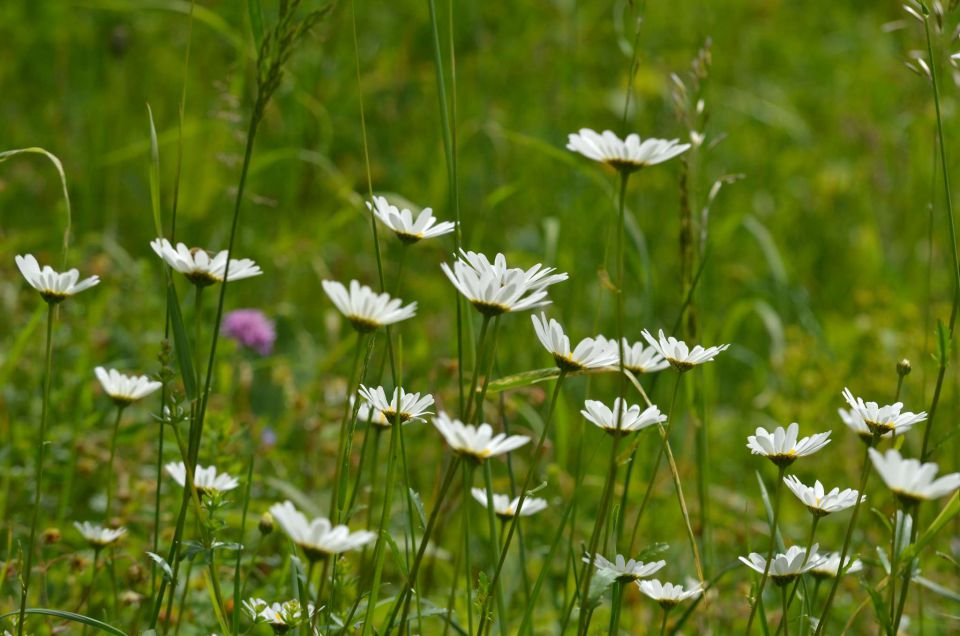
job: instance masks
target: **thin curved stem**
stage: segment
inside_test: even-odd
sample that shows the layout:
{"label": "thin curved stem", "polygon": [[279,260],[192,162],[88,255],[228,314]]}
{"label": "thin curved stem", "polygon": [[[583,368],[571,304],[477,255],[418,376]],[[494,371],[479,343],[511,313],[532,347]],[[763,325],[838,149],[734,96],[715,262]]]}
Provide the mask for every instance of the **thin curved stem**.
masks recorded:
{"label": "thin curved stem", "polygon": [[116,449],[116,443],[124,406],[118,404],[116,410],[116,415],[112,431],[106,483],[107,492],[106,501],[105,515],[108,522],[111,517],[112,511],[114,465]]}
{"label": "thin curved stem", "polygon": [[[792,603],[798,588],[804,576],[800,575],[795,582],[790,592],[780,623],[777,628],[775,635],[780,633],[781,629],[787,629],[785,624],[788,620],[787,612]],[[805,556],[800,568],[801,572],[809,559],[812,546],[818,524],[821,516],[814,514],[809,535],[807,540]]]}
{"label": "thin curved stem", "polygon": [[758,607],[762,605],[762,595],[768,576],[776,544],[776,538],[780,507],[781,496],[785,466],[779,466],[775,491],[773,515],[770,530],[770,538],[764,570],[760,579],[754,600],[751,607],[751,612],[749,617],[745,634],[749,635]]}

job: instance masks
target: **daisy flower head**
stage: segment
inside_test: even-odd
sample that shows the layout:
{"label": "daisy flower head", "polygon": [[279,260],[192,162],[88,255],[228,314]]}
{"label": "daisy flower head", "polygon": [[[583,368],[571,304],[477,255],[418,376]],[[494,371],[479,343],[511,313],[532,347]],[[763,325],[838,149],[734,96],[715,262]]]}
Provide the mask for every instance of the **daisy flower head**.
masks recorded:
{"label": "daisy flower head", "polygon": [[119,406],[126,406],[147,396],[161,388],[162,382],[152,380],[147,376],[128,376],[113,369],[109,369],[99,366],[94,369],[96,376],[107,395]]}
{"label": "daisy flower head", "polygon": [[336,307],[351,323],[358,332],[365,333],[373,331],[381,327],[402,321],[414,316],[416,312],[417,303],[413,302],[405,306],[400,299],[392,298],[386,293],[376,293],[369,287],[353,279],[349,285],[349,289],[337,281],[323,280],[322,285],[324,290]]}
{"label": "daisy flower head", "polygon": [[377,534],[367,531],[351,532],[346,525],[333,526],[327,518],[321,517],[310,520],[289,501],[270,506],[269,513],[294,543],[303,549],[308,560],[313,561],[321,560],[344,552],[361,548],[375,539]]}
{"label": "daisy flower head", "polygon": [[[641,374],[654,373],[672,366],[654,346],[646,346],[641,342],[630,344],[624,337],[622,341],[623,353],[623,367],[634,373]],[[620,349],[615,341],[611,341],[611,345],[619,359]]]}
{"label": "daisy flower head", "polygon": [[872,444],[873,438],[873,433],[864,421],[858,411],[852,409],[848,411],[842,408],[838,408],[838,413],[841,419],[850,430],[858,435],[860,439],[866,443]]}
{"label": "daisy flower head", "polygon": [[642,140],[639,135],[632,133],[622,140],[610,130],[599,133],[589,128],[582,128],[579,132],[569,134],[566,148],[588,158],[608,165],[622,172],[629,173],[645,167],[661,163],[678,156],[690,148],[690,144],[680,144],[677,139],[669,140],[650,138]]}
{"label": "daisy flower head", "polygon": [[98,550],[120,539],[126,532],[125,527],[109,528],[87,522],[74,522],[74,525],[83,537],[94,550]]}
{"label": "daisy flower head", "polygon": [[385,390],[381,387],[371,388],[361,385],[358,393],[365,399],[367,408],[365,419],[369,419],[371,409],[383,417],[376,417],[371,421],[379,426],[381,422],[386,422],[386,426],[390,426],[399,414],[401,424],[410,421],[424,421],[424,416],[433,413],[429,409],[434,403],[433,395],[427,394],[421,397],[421,393],[407,393],[402,388],[394,390],[391,401],[387,399]]}
{"label": "daisy flower head", "polygon": [[271,604],[259,598],[252,598],[243,601],[243,605],[254,623],[264,623],[270,625],[276,635],[288,632],[292,628],[301,625],[303,621],[312,618],[316,611],[312,603],[308,604],[308,611],[304,617],[299,600],[292,600],[282,603],[275,602]]}
{"label": "daisy flower head", "polygon": [[431,208],[424,208],[415,219],[411,210],[393,205],[384,196],[375,196],[373,202],[365,202],[369,210],[385,225],[392,230],[403,243],[410,244],[418,243],[421,239],[438,237],[454,231],[456,226],[455,222],[440,222],[433,216]]}
{"label": "daisy flower head", "polygon": [[[516,516],[530,516],[547,508],[548,504],[545,499],[534,497],[525,497],[518,514],[519,496],[511,499],[509,495],[494,493],[493,498],[493,506],[495,514],[502,520],[509,520]],[[481,488],[472,488],[471,493],[474,499],[486,508],[488,501],[486,490]]]}
{"label": "daisy flower head", "polygon": [[662,583],[656,579],[645,580],[637,581],[636,584],[641,592],[658,603],[665,610],[670,610],[678,604],[688,599],[696,597],[702,593],[702,589],[699,584],[694,586],[690,589],[685,591],[683,586],[670,583]]}
{"label": "daisy flower head", "polygon": [[[810,573],[817,578],[834,578],[838,576],[840,561],[840,555],[837,551],[822,555],[822,559],[816,567],[811,568]],[[845,567],[843,573],[848,574],[858,572],[863,569],[863,564],[860,560],[848,555],[845,559]]]}
{"label": "daisy flower head", "polygon": [[152,249],[170,267],[183,275],[196,286],[204,287],[223,282],[225,278],[231,282],[261,275],[263,270],[251,259],[230,259],[228,268],[228,250],[221,250],[212,256],[206,251],[200,248],[190,248],[183,243],[178,243],[175,248],[166,238],[157,238],[150,243]]}
{"label": "daisy flower head", "polygon": [[613,562],[598,554],[593,555],[585,554],[583,562],[594,565],[597,569],[610,572],[616,576],[616,580],[621,583],[635,581],[650,576],[665,566],[666,562],[663,560],[646,563],[632,559],[627,560],[623,555],[617,554]]}
{"label": "daisy flower head", "polygon": [[[800,481],[795,475],[784,476],[784,482],[794,494],[808,509],[814,515],[820,517],[850,508],[856,504],[858,500],[858,490],[846,488],[842,492],[837,486],[827,493],[820,481],[816,480],[813,487],[807,486]],[[866,500],[866,495],[859,497],[860,502]]]}
{"label": "daisy flower head", "polygon": [[433,419],[434,425],[454,451],[461,455],[479,462],[491,457],[509,452],[524,445],[530,441],[530,437],[502,433],[494,434],[491,425],[484,423],[477,427],[465,424],[441,411]]}
{"label": "daisy flower head", "polygon": [[[779,553],[774,556],[769,566],[769,576],[777,585],[782,586],[788,584],[804,573],[820,565],[825,559],[817,553],[818,544],[814,544],[809,551],[809,558],[807,548],[799,546],[791,546],[786,553]],[[767,568],[767,562],[764,556],[757,553],[752,553],[747,557],[738,557],[741,562],[762,575]]]}
{"label": "daisy flower head", "polygon": [[452,265],[441,263],[442,270],[459,292],[470,301],[479,312],[486,316],[496,316],[504,313],[521,311],[549,304],[546,288],[556,283],[567,280],[568,275],[564,273],[555,274],[555,269],[538,264],[526,270],[508,267],[504,255],[498,253],[492,263],[482,254],[462,250]]}
{"label": "daisy flower head", "polygon": [[[194,470],[193,481],[196,489],[200,495],[214,495],[235,489],[240,484],[237,479],[226,473],[218,472],[215,466],[204,467],[197,464]],[[165,465],[165,470],[179,486],[184,487],[187,480],[187,471],[184,462],[173,462]]]}
{"label": "daisy flower head", "polygon": [[798,440],[799,424],[791,423],[786,429],[778,427],[770,433],[763,427],[757,427],[755,435],[748,436],[747,446],[753,454],[765,456],[779,467],[789,466],[799,457],[811,455],[824,447],[829,443],[830,431],[815,434]]}
{"label": "daisy flower head", "polygon": [[618,397],[614,401],[612,409],[601,402],[593,400],[586,400],[581,414],[589,421],[611,435],[624,435],[639,431],[667,420],[667,416],[661,413],[655,404],[642,411],[639,405],[627,405],[626,401]]}
{"label": "daisy flower head", "polygon": [[891,433],[895,436],[909,431],[916,424],[924,421],[928,418],[926,412],[917,413],[907,412],[902,412],[903,403],[899,402],[891,405],[880,406],[875,402],[864,402],[862,398],[854,397],[850,390],[846,388],[841,393],[854,413],[860,416],[871,432],[877,437]]}
{"label": "daisy flower head", "polygon": [[559,322],[553,319],[548,320],[542,312],[539,317],[535,315],[531,316],[535,332],[542,345],[553,357],[558,368],[566,372],[611,366],[617,363],[618,355],[615,343],[609,341],[601,336],[583,339],[571,350],[570,342]]}
{"label": "daisy flower head", "polygon": [[661,328],[658,333],[658,337],[654,338],[647,329],[640,332],[654,350],[662,356],[677,370],[683,372],[703,363],[712,361],[718,354],[726,350],[731,345],[727,344],[705,348],[700,345],[696,345],[691,350],[686,343],[671,336],[667,338]]}
{"label": "daisy flower head", "polygon": [[62,273],[55,271],[49,266],[40,266],[36,258],[31,254],[24,255],[16,255],[15,261],[21,273],[30,286],[39,292],[42,298],[49,304],[58,304],[67,298],[92,287],[99,283],[99,276],[92,276],[81,281],[79,279],[79,271],[74,268]]}
{"label": "daisy flower head", "polygon": [[902,502],[909,504],[943,497],[960,488],[960,473],[952,473],[935,479],[939,468],[937,463],[923,463],[915,459],[904,459],[896,449],[890,449],[883,453],[871,448],[869,454],[874,466],[884,482]]}

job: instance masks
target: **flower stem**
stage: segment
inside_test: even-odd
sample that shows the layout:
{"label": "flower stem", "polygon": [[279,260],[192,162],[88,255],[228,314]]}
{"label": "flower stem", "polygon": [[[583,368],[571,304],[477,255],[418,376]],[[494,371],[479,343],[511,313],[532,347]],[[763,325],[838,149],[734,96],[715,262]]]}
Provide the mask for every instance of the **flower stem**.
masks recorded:
{"label": "flower stem", "polygon": [[[344,457],[347,445],[347,432],[351,415],[354,411],[353,404],[360,400],[356,396],[360,380],[358,376],[363,348],[364,334],[358,331],[356,337],[351,373],[344,398],[344,410],[341,420],[338,443],[338,453],[332,485],[330,504],[330,518],[332,523],[337,524],[340,518],[339,493],[339,485],[344,465],[349,458]],[[351,398],[355,399],[351,403]]]}
{"label": "flower stem", "polygon": [[789,636],[789,622],[787,614],[788,614],[788,594],[786,584],[781,586],[782,609],[782,613],[780,621],[783,626],[785,636]]}
{"label": "flower stem", "polygon": [[464,501],[462,505],[462,528],[463,546],[465,561],[465,594],[468,622],[468,634],[473,634],[473,576],[470,539],[470,511],[466,499],[471,490],[473,475],[472,465],[464,462],[463,469],[463,493]]}
{"label": "flower stem", "polygon": [[770,530],[770,540],[764,569],[751,608],[751,612],[749,617],[745,634],[749,635],[758,607],[762,605],[762,596],[768,575],[776,544],[777,524],[778,524],[783,478],[786,466],[779,466],[774,499],[774,507]]}
{"label": "flower stem", "polygon": [[479,377],[481,374],[481,367],[484,356],[484,347],[489,324],[490,320],[490,316],[484,315],[482,319],[476,350],[476,357],[470,387],[465,405],[465,411],[461,412],[462,421],[468,424],[471,420],[471,412],[476,394]]}
{"label": "flower stem", "polygon": [[[913,558],[906,564],[901,587],[900,594],[893,620],[893,635],[898,633],[903,614],[908,591],[909,584],[912,579],[914,564],[917,560]],[[916,540],[918,528],[917,512],[920,504],[915,504],[912,506],[913,520],[910,543],[914,543]],[[908,512],[905,505],[904,516]],[[892,567],[891,573],[892,575],[896,572]]]}
{"label": "flower stem", "polygon": [[[517,510],[521,510],[525,500],[534,475],[538,468],[544,443],[550,428],[561,387],[566,376],[566,372],[561,369],[555,385],[543,427],[532,455],[531,463],[518,494]],[[499,560],[491,580],[491,586],[497,585],[513,536],[517,529],[519,521],[519,514],[512,518],[501,552]],[[489,603],[489,596],[483,607],[480,617],[480,622],[477,635],[482,636]]]}
{"label": "flower stem", "polygon": [[124,406],[117,404],[116,415],[112,432],[106,482],[106,490],[107,488],[106,500],[105,517],[108,524],[112,513],[113,480],[114,472],[114,466],[116,447],[116,443]]}
{"label": "flower stem", "polygon": [[[775,633],[775,636],[780,633],[781,629],[787,630],[788,617],[787,613],[793,601],[798,587],[803,579],[802,573],[794,583],[787,600],[782,617]],[[809,559],[811,550],[817,527],[821,517],[817,514],[813,514],[811,528],[806,545],[806,552],[800,568],[801,572]]]}
{"label": "flower stem", "polygon": [[21,577],[23,582],[22,586],[17,629],[18,636],[23,636],[26,605],[28,596],[35,545],[36,532],[39,516],[41,495],[43,490],[42,483],[46,446],[45,439],[51,381],[53,347],[52,343],[56,306],[48,303],[45,363],[42,395],[41,418],[36,449],[35,468],[35,476],[36,488],[26,561]]}
{"label": "flower stem", "polygon": [[612,604],[610,625],[608,633],[614,635],[619,634],[619,627],[623,597],[626,591],[624,583],[616,582],[613,587],[612,598]]}
{"label": "flower stem", "polygon": [[665,636],[667,623],[668,618],[669,610],[663,607],[662,612],[662,617],[660,629],[660,636]]}
{"label": "flower stem", "polygon": [[865,445],[863,464],[858,492],[858,498],[854,506],[850,521],[848,525],[841,551],[837,575],[833,581],[815,632],[815,636],[819,636],[823,631],[829,616],[829,612],[845,567],[845,561],[860,507],[862,497],[871,471],[872,463],[869,457],[869,449],[879,441],[879,437],[875,434],[871,443]]}
{"label": "flower stem", "polygon": [[246,480],[244,487],[244,492],[239,541],[240,546],[237,551],[234,573],[233,608],[232,618],[233,636],[239,636],[240,624],[241,590],[241,557],[243,553],[243,548],[251,493],[255,459],[255,445],[251,434],[248,438],[248,450]]}
{"label": "flower stem", "polygon": [[[401,619],[401,626],[406,620],[409,606],[406,600],[412,587],[416,586],[419,569],[428,544],[438,518],[443,503],[461,460],[459,456],[455,456],[451,461],[443,478],[435,504],[427,523],[419,548],[412,565],[406,581],[397,596],[385,627],[381,632],[385,635],[390,633],[402,604],[404,609]],[[372,615],[372,608],[375,604],[368,604],[368,616],[364,622],[363,634],[367,633]]]}
{"label": "flower stem", "polygon": [[[491,561],[492,565],[499,562],[499,542],[493,496],[494,495],[490,462],[486,461],[483,466],[483,470],[486,489],[487,505],[487,517],[490,535],[489,540]],[[502,586],[498,580],[487,593],[495,594],[499,613],[498,632],[503,635],[508,616],[506,612]],[[518,506],[513,516],[520,517],[522,509]],[[466,500],[468,491],[463,494]]]}

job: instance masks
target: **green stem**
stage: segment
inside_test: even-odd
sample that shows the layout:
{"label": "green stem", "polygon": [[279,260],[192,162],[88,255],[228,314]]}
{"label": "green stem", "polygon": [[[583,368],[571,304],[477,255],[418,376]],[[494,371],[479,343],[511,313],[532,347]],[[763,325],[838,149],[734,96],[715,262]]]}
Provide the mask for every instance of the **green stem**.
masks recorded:
{"label": "green stem", "polygon": [[865,445],[863,464],[858,492],[858,498],[854,506],[850,521],[848,525],[840,555],[837,575],[834,579],[832,584],[815,632],[815,636],[819,636],[823,631],[829,616],[829,612],[845,567],[845,561],[860,507],[862,497],[871,471],[872,463],[869,456],[869,449],[880,440],[876,433],[871,443]]}
{"label": "green stem", "polygon": [[33,506],[33,512],[25,567],[22,572],[21,576],[23,583],[22,587],[17,628],[17,636],[23,636],[26,605],[28,597],[35,546],[36,530],[39,517],[41,495],[43,490],[42,479],[46,448],[45,440],[50,388],[51,384],[53,346],[52,342],[55,317],[55,304],[48,303],[44,376],[42,395],[41,420],[38,433],[35,462],[35,477],[36,489]]}
{"label": "green stem", "polygon": [[662,617],[660,629],[660,635],[663,636],[666,634],[666,629],[669,611],[666,608],[662,608]]}
{"label": "green stem", "polygon": [[482,319],[480,331],[478,338],[476,352],[476,358],[469,391],[465,407],[467,411],[461,411],[461,416],[465,424],[471,422],[471,412],[477,390],[478,383],[485,351],[484,347],[489,324],[490,320],[490,316],[484,315]]}
{"label": "green stem", "polygon": [[106,483],[107,493],[106,500],[105,517],[108,524],[112,513],[113,480],[114,472],[114,466],[116,447],[116,443],[124,406],[117,404],[116,415],[114,425],[112,432]]}
{"label": "green stem", "polygon": [[473,479],[473,465],[469,463],[464,463],[462,472],[463,477],[462,531],[465,562],[465,593],[468,622],[468,634],[473,634],[473,579],[470,538],[470,510],[467,500],[470,495]]}
{"label": "green stem", "polygon": [[[893,634],[897,634],[900,626],[907,597],[909,584],[912,580],[913,568],[917,559],[913,558],[906,564],[898,602],[893,622]],[[917,517],[919,505],[915,503],[912,507],[913,517],[913,521],[911,533],[911,544],[916,541],[919,523]],[[891,577],[895,573],[895,569],[891,568]],[[903,514],[907,514],[906,506]]]}
{"label": "green stem", "polygon": [[[489,540],[490,548],[491,564],[496,564],[499,560],[499,544],[493,496],[494,495],[490,462],[486,461],[483,466],[487,500],[487,517],[490,535]],[[491,593],[495,594],[499,612],[498,632],[504,635],[505,625],[508,617],[504,599],[502,585],[498,582],[493,588]],[[520,517],[521,508],[519,506],[515,511],[515,516]],[[468,493],[465,492],[465,498]]]}
{"label": "green stem", "polygon": [[[788,610],[792,603],[798,588],[804,578],[802,574],[796,580],[790,592],[789,597],[786,602],[786,606],[775,634],[780,634],[781,628],[786,629],[786,623],[788,620]],[[810,557],[810,553],[818,524],[821,517],[817,514],[813,514],[811,528],[806,545],[806,553],[800,569],[802,571]]]}
{"label": "green stem", "polygon": [[788,604],[788,594],[786,585],[781,585],[782,609],[781,623],[783,626],[785,636],[789,636]]}
{"label": "green stem", "polygon": [[341,510],[338,504],[341,475],[345,463],[348,459],[345,455],[347,444],[347,433],[352,413],[356,410],[360,399],[357,395],[358,386],[361,380],[358,376],[363,349],[364,333],[357,331],[354,353],[350,376],[344,400],[344,411],[341,419],[338,442],[338,451],[332,487],[329,516],[332,523],[338,524]]}
{"label": "green stem", "polygon": [[[456,456],[451,460],[441,484],[439,493],[430,516],[416,556],[411,567],[410,572],[394,603],[386,625],[382,633],[385,635],[390,633],[401,606],[404,605],[404,613],[401,619],[401,625],[405,622],[408,608],[405,602],[411,588],[416,586],[419,569],[421,563],[445,498],[447,494],[460,461],[460,457]],[[368,615],[364,625],[364,635],[367,631],[372,612],[368,611]],[[367,607],[373,607],[372,603]]]}
{"label": "green stem", "polygon": [[610,625],[608,633],[615,636],[619,633],[619,627],[623,597],[626,591],[624,584],[617,582],[614,585],[612,595],[612,605]]}
{"label": "green stem", "polygon": [[[534,475],[538,468],[544,443],[550,428],[561,387],[566,376],[566,371],[561,370],[554,387],[543,428],[533,451],[531,463],[518,494],[517,510],[521,510],[525,500]],[[505,562],[513,536],[517,529],[519,522],[519,515],[515,515],[511,521],[501,552],[499,560],[491,580],[491,587],[497,584]],[[477,632],[477,636],[482,636],[489,604],[489,596],[483,607],[480,617],[480,624]]]}
{"label": "green stem", "polygon": [[749,635],[758,607],[762,605],[762,595],[768,576],[776,545],[776,539],[779,516],[783,478],[786,466],[779,466],[774,499],[774,507],[770,530],[770,538],[764,570],[758,585],[754,600],[751,607],[751,612],[749,617],[745,634]]}
{"label": "green stem", "polygon": [[[248,452],[246,478],[244,493],[239,542],[243,546],[245,539],[245,535],[252,485],[255,456],[255,448],[254,439],[252,435],[248,439]],[[241,589],[241,557],[244,550],[240,547],[237,551],[234,573],[233,607],[232,622],[234,636],[238,636],[240,627]]]}

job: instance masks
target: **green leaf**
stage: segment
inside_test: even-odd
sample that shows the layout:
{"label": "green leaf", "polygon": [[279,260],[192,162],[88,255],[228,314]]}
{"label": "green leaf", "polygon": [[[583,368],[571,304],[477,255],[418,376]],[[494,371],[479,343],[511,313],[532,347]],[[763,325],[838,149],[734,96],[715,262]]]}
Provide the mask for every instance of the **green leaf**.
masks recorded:
{"label": "green leaf", "polygon": [[159,148],[152,110],[148,102],[146,106],[147,110],[150,130],[150,158],[149,181],[151,204],[155,228],[155,232],[157,236],[163,236],[161,219],[160,182]]}
{"label": "green leaf", "polygon": [[903,552],[900,560],[907,561],[913,558],[927,545],[931,542],[938,532],[960,512],[960,491],[954,493],[946,505],[917,540],[916,543],[909,545]]}
{"label": "green leaf", "polygon": [[264,29],[263,25],[262,8],[259,0],[247,0],[248,15],[250,20],[251,28],[256,48],[259,51],[263,38],[263,33]]}
{"label": "green leaf", "polygon": [[608,569],[597,568],[591,579],[589,592],[587,596],[587,602],[580,611],[592,609],[599,605],[603,597],[616,580],[618,572]]}
{"label": "green leaf", "polygon": [[892,634],[892,626],[890,622],[889,612],[881,594],[870,584],[865,579],[861,579],[860,583],[869,593],[877,619],[881,624],[885,633]]}
{"label": "green leaf", "polygon": [[397,564],[398,568],[404,576],[407,576],[406,562],[399,548],[391,534],[388,532],[384,532],[384,536],[390,548],[392,554]]}
{"label": "green leaf", "polygon": [[[527,371],[490,381],[487,388],[487,393],[495,393],[511,389],[520,388],[555,379],[559,377],[559,369],[555,367]],[[605,367],[603,368],[567,372],[568,376],[616,372],[616,367]]]}
{"label": "green leaf", "polygon": [[173,582],[173,573],[171,567],[164,558],[157,554],[148,551],[146,553],[148,557],[158,564],[164,573],[165,578],[170,582]]}
{"label": "green leaf", "polygon": [[193,354],[192,349],[183,320],[179,300],[172,279],[167,281],[168,291],[168,304],[170,311],[171,325],[173,329],[175,347],[187,397],[191,401],[197,398],[197,385],[193,363]]}
{"label": "green leaf", "polygon": [[[64,620],[76,622],[88,626],[96,628],[106,633],[118,636],[126,636],[125,632],[117,628],[90,617],[66,611],[44,608],[28,608],[24,610],[26,614],[50,616]],[[20,610],[14,610],[0,616],[0,620],[6,619],[18,614]]]}
{"label": "green leaf", "polygon": [[642,549],[636,556],[632,557],[636,560],[645,562],[651,560],[667,551],[670,548],[668,544],[661,542],[657,542]]}
{"label": "green leaf", "polygon": [[426,519],[425,510],[420,495],[410,487],[409,492],[410,496],[414,504],[415,509],[417,512],[421,526],[421,528],[425,528],[426,524]]}

